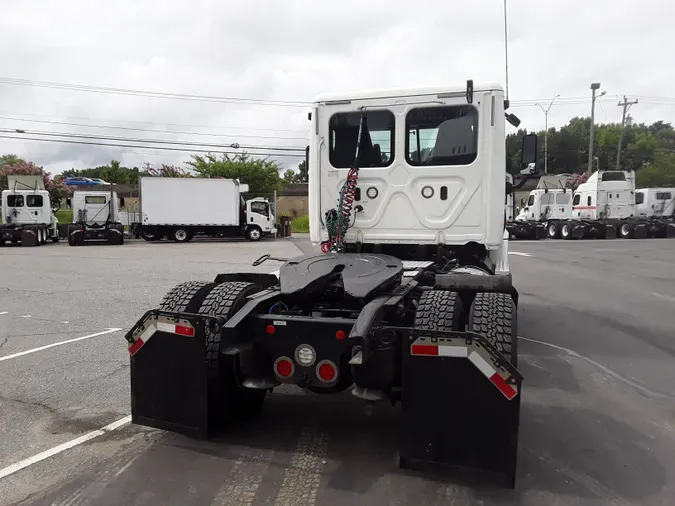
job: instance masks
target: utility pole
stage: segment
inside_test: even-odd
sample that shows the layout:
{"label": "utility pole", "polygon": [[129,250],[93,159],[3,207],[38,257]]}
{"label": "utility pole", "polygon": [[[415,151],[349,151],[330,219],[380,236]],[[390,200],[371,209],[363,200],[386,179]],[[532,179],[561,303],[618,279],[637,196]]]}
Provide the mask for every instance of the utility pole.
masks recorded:
{"label": "utility pole", "polygon": [[[590,129],[590,133],[589,154],[587,172],[590,175],[592,172],[593,152],[594,142],[594,113],[596,97],[596,92],[600,87],[600,83],[591,83],[592,97],[591,120]],[[602,96],[606,94],[605,90],[599,95]]]}
{"label": "utility pole", "polygon": [[633,101],[629,102],[624,94],[623,102],[619,102],[617,106],[623,107],[622,120],[620,130],[620,134],[617,153],[617,157],[616,170],[618,171],[620,170],[620,166],[622,147],[623,136],[627,113],[631,106],[637,104],[638,100]]}
{"label": "utility pole", "polygon": [[544,166],[544,173],[547,174],[548,150],[547,146],[548,128],[548,114],[556,98],[557,98],[561,95],[557,94],[552,100],[548,107],[549,108],[544,109],[544,108],[541,104],[537,104],[542,110],[545,114],[545,131],[544,138],[545,144],[544,149],[545,153]]}

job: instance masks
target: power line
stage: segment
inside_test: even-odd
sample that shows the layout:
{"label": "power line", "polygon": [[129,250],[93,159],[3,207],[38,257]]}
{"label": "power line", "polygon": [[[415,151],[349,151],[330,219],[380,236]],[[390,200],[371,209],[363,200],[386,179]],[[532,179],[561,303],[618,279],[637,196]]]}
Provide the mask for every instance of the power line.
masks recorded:
{"label": "power line", "polygon": [[[87,145],[107,147],[142,148],[151,148],[155,150],[174,151],[179,152],[192,153],[196,152],[203,153],[232,154],[233,156],[242,152],[217,150],[192,149],[188,149],[160,146],[149,146],[122,144],[114,144],[95,142],[58,139],[49,139],[20,136],[13,136],[0,134],[0,138],[44,142]],[[301,154],[285,153],[250,153],[251,156],[286,157],[291,157],[298,158],[302,156]]]}
{"label": "power line", "polygon": [[164,133],[191,135],[217,137],[257,138],[264,139],[289,140],[307,140],[308,137],[291,137],[275,136],[253,135],[232,134],[218,133],[206,133],[182,131],[157,129],[149,129],[108,125],[93,125],[78,123],[60,121],[38,120],[34,120],[19,118],[4,116],[0,116],[0,119],[34,123],[63,125],[102,129],[112,129],[143,132]]}
{"label": "power line", "polygon": [[236,97],[214,96],[164,92],[155,92],[140,90],[83,85],[56,82],[0,77],[0,84],[4,84],[20,86],[29,86],[56,89],[118,95],[138,96],[142,97],[168,99],[197,101],[223,103],[251,105],[306,108],[312,104],[307,102],[284,100],[272,100]]}
{"label": "power line", "polygon": [[32,135],[48,136],[52,136],[81,139],[103,140],[107,140],[127,142],[138,142],[154,144],[163,144],[189,146],[198,146],[220,148],[247,149],[253,149],[281,151],[291,151],[304,152],[306,148],[300,147],[255,146],[253,145],[244,145],[232,144],[228,145],[166,140],[159,140],[111,136],[97,136],[64,132],[50,132],[30,130],[14,129],[4,129],[0,128],[0,132],[12,134],[17,133]]}

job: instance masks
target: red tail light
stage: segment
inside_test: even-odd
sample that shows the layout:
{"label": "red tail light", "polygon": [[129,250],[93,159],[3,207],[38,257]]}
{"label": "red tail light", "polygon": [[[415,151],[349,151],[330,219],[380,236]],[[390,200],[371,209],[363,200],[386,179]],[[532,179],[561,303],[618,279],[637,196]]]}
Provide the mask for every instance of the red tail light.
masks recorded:
{"label": "red tail light", "polygon": [[274,367],[276,375],[282,378],[288,378],[292,376],[294,372],[294,365],[292,361],[286,357],[279,357],[275,362]]}
{"label": "red tail light", "polygon": [[346,336],[345,332],[343,330],[340,330],[336,331],[336,339],[340,340],[344,340]]}
{"label": "red tail light", "polygon": [[331,383],[335,381],[338,375],[337,369],[334,363],[328,360],[324,360],[319,363],[316,368],[316,372],[318,377],[322,382],[327,383]]}

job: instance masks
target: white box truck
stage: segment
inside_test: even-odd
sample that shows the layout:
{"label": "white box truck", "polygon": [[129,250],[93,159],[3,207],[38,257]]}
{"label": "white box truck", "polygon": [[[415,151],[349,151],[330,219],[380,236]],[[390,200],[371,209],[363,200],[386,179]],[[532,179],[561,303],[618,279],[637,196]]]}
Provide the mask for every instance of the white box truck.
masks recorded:
{"label": "white box truck", "polygon": [[243,236],[252,241],[256,241],[267,235],[276,235],[275,218],[269,202],[265,198],[244,199],[242,194],[248,192],[248,185],[241,184],[236,180],[228,179],[177,178],[145,177],[140,179],[140,223],[136,224],[138,234],[147,241],[155,241],[164,238],[178,242],[188,242],[196,235],[221,237],[234,236]]}

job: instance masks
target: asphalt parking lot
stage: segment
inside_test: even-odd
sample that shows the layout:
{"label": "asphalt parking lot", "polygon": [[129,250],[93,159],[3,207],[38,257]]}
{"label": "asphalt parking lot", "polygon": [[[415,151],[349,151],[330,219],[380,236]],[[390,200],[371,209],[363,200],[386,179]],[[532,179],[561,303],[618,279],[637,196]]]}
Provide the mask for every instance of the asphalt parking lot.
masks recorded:
{"label": "asphalt parking lot", "polygon": [[514,491],[483,484],[467,484],[397,469],[398,409],[380,403],[370,410],[348,394],[318,396],[287,389],[271,394],[260,417],[247,427],[207,443],[129,424],[129,359],[123,335],[147,309],[154,307],[168,289],[185,280],[212,280],[217,273],[250,270],[269,272],[277,268],[272,262],[252,269],[249,264],[264,252],[287,258],[309,248],[307,241],[278,239],[258,242],[194,242],[187,244],[128,242],[122,247],[96,246],[73,248],[63,243],[36,248],[0,247],[0,504],[63,505],[191,504],[272,505],[442,505],[446,504],[515,505],[675,505],[675,240],[648,240],[512,242],[510,259],[515,282],[520,292],[520,368],[525,378],[521,419],[518,483]]}

